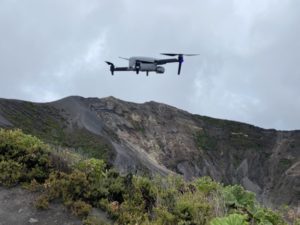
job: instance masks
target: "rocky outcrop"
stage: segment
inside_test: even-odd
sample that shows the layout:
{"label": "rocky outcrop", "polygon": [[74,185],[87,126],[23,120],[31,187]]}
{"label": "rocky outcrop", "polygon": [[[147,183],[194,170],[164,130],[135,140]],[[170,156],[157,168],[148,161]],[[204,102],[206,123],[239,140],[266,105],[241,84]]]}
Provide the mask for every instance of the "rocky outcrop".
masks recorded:
{"label": "rocky outcrop", "polygon": [[208,175],[226,184],[239,183],[248,189],[255,192],[260,200],[268,205],[277,204],[284,204],[297,205],[300,194],[300,131],[286,131],[266,130],[250,125],[232,121],[220,120],[198,115],[194,115],[182,110],[163,104],[152,102],[138,104],[122,101],[112,97],[104,98],[85,98],[74,96],[54,102],[41,104],[7,100],[0,100],[0,122],[5,120],[5,126],[20,127],[47,140],[49,136],[64,143],[62,136],[69,135],[78,130],[84,131],[94,135],[100,140],[110,146],[109,160],[120,172],[149,173],[157,173],[164,175],[171,173],[180,173],[187,179]]}

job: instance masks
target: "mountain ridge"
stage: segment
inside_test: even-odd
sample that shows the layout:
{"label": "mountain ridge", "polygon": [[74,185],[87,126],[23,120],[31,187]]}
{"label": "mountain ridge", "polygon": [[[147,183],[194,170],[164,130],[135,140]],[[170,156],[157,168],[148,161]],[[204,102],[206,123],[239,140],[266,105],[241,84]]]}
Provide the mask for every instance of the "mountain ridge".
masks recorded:
{"label": "mountain ridge", "polygon": [[[54,141],[69,147],[74,147],[81,150],[94,148],[92,152],[98,157],[103,157],[122,173],[133,172],[168,174],[173,173],[180,173],[187,179],[207,175],[226,184],[233,183],[240,183],[246,188],[256,193],[261,201],[268,205],[290,204],[296,205],[300,195],[300,164],[299,160],[300,142],[300,131],[278,131],[274,129],[265,129],[244,123],[227,120],[220,120],[204,116],[200,116],[165,104],[156,102],[134,103],[120,100],[111,96],[104,98],[85,98],[78,96],[70,96],[59,100],[47,103],[35,103],[16,100],[0,99],[0,127],[18,127],[45,140]],[[96,142],[86,147],[83,142]],[[83,136],[85,139],[78,142]]]}

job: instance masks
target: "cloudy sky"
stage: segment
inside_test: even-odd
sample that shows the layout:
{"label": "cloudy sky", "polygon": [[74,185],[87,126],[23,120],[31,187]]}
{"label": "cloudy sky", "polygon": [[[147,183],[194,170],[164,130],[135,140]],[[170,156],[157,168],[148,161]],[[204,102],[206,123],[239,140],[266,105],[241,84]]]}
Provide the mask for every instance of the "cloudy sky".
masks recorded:
{"label": "cloudy sky", "polygon": [[[287,129],[300,129],[300,0],[192,0],[188,1],[170,0],[153,0],[149,1],[127,0],[114,1],[110,0],[0,0],[0,97],[21,99],[41,102],[54,100],[71,95],[80,95],[86,97],[99,97],[114,96],[127,101],[143,102],[152,100],[169,104],[197,114],[246,122],[266,128]],[[177,64],[167,64],[165,74],[137,75],[133,73],[121,73],[111,76],[104,60],[112,61],[118,66],[126,66],[127,62],[117,56],[127,57],[140,55],[158,57],[160,52],[200,53],[197,57],[186,58],[181,76],[176,76]]]}

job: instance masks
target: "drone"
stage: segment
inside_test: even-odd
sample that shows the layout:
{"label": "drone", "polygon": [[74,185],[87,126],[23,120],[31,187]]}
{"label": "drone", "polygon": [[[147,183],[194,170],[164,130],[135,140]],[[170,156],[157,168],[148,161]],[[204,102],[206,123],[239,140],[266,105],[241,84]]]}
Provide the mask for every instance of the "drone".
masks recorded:
{"label": "drone", "polygon": [[112,74],[113,76],[115,71],[133,71],[137,73],[135,74],[139,74],[139,72],[146,72],[147,77],[148,76],[150,71],[151,72],[155,72],[158,74],[162,74],[165,72],[165,68],[159,65],[163,65],[169,63],[178,63],[178,75],[180,75],[182,64],[184,61],[184,56],[195,56],[199,54],[191,54],[165,53],[161,53],[161,55],[163,55],[173,57],[177,56],[177,58],[173,58],[159,59],[148,57],[132,57],[128,58],[120,57],[119,58],[123,59],[128,60],[130,66],[126,67],[116,67],[113,63],[106,61],[105,61],[110,67],[111,76]]}

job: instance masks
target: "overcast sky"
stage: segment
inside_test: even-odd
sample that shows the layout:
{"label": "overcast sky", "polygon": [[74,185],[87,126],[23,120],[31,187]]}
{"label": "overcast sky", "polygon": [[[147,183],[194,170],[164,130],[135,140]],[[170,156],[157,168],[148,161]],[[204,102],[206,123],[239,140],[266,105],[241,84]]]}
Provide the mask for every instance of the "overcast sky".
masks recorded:
{"label": "overcast sky", "polygon": [[[266,128],[287,129],[300,129],[300,0],[192,0],[188,1],[176,0],[153,0],[149,1],[129,0],[25,0],[0,0],[0,98],[14,98],[41,102],[54,100],[71,95],[78,95],[86,97],[99,97],[114,96],[121,99],[135,102],[156,101],[166,103],[197,114],[246,122]],[[126,73],[117,73],[112,77],[104,60],[112,61],[118,66],[127,66],[127,62],[117,57],[144,56],[160,57],[159,52],[199,53],[199,56],[186,58],[182,70],[182,76],[176,76],[177,64],[169,64],[165,66],[166,70],[165,74],[151,74],[148,78],[144,74]]]}

